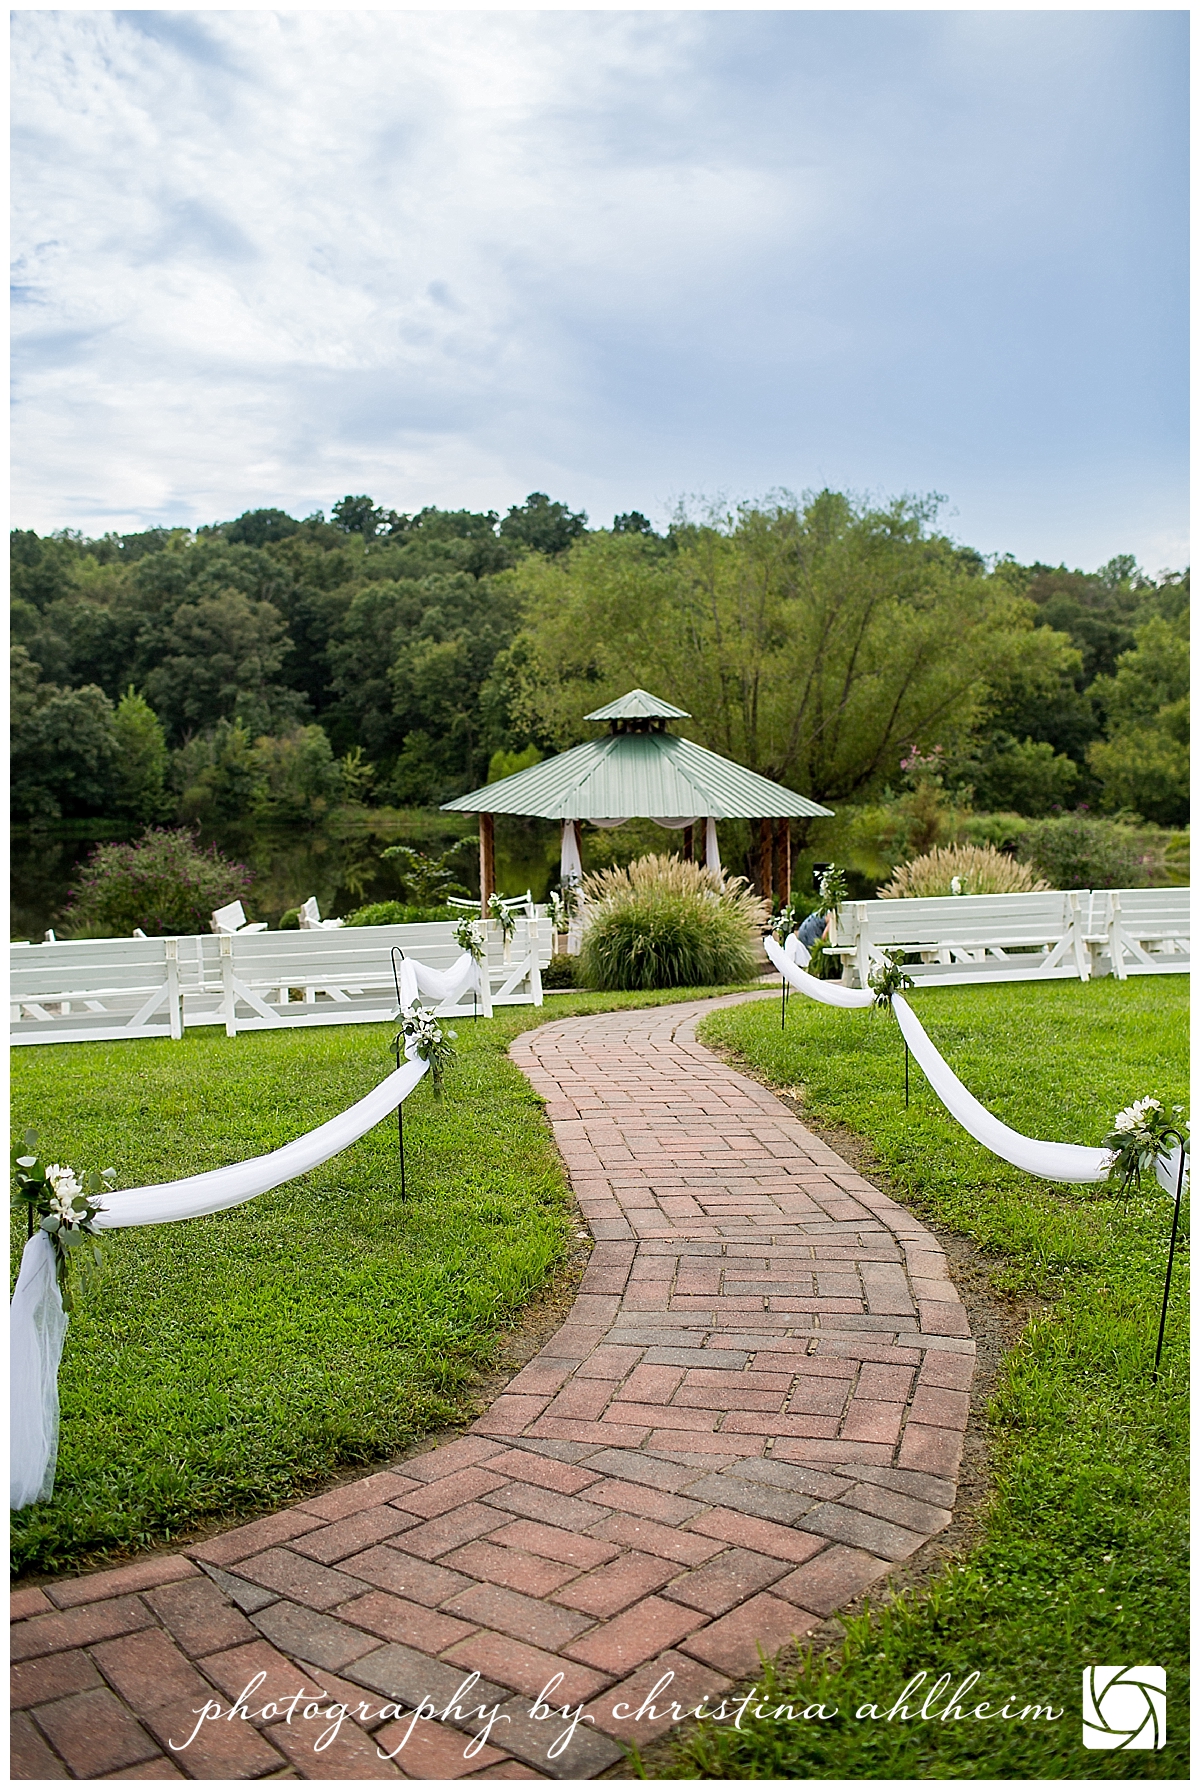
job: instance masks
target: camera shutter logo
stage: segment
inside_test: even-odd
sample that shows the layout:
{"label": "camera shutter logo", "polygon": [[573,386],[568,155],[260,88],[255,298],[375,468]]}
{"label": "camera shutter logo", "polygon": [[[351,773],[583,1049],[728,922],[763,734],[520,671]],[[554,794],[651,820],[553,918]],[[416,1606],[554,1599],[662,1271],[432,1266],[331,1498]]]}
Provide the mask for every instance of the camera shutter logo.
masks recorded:
{"label": "camera shutter logo", "polygon": [[1151,1666],[1092,1666],[1083,1669],[1083,1745],[1090,1750],[1161,1749],[1166,1742],[1166,1668]]}

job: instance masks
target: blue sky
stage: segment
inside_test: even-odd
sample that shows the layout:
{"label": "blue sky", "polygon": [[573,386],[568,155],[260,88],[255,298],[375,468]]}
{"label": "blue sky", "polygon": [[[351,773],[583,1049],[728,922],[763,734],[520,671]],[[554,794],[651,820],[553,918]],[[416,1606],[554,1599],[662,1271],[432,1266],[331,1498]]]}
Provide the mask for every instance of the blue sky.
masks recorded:
{"label": "blue sky", "polygon": [[1150,572],[1187,563],[1187,15],[1182,12],[24,12],[13,16],[14,523],[89,531],[211,521],[270,504],[303,516],[353,490],[392,507],[506,507],[541,488],[604,523],[634,507],[661,523],[682,498],[743,498],[830,485],[864,494],[944,492],[943,524],[979,549],[1090,567],[1130,550]]}

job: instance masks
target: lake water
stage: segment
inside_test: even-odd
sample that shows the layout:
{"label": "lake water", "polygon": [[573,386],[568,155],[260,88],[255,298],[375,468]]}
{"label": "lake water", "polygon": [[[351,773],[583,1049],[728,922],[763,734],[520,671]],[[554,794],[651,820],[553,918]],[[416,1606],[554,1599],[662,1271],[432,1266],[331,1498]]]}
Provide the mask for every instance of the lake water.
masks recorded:
{"label": "lake water", "polygon": [[[255,879],[244,904],[248,917],[275,926],[283,913],[315,894],[324,917],[343,915],[369,902],[401,898],[402,885],[396,870],[378,856],[386,846],[403,843],[436,856],[463,838],[460,879],[473,896],[479,889],[475,818],[417,812],[372,814],[351,830],[230,826],[201,832],[200,844],[215,843],[225,855],[248,865]],[[27,833],[11,842],[10,937],[38,941],[51,926],[70,932],[61,922],[77,867],[98,844],[98,835],[71,837]],[[530,888],[536,900],[544,900],[558,873],[560,830],[557,824],[499,817],[496,824],[496,877],[502,893],[515,895]],[[104,839],[123,836],[105,829]],[[125,837],[135,837],[140,829],[133,826]]]}

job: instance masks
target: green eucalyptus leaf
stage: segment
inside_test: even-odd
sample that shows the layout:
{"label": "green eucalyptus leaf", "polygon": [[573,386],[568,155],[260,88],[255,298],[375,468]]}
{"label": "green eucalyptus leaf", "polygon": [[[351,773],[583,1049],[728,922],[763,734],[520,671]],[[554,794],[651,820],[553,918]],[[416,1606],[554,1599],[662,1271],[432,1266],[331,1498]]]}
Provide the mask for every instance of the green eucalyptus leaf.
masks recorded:
{"label": "green eucalyptus leaf", "polygon": [[38,1141],[38,1133],[31,1128],[27,1128],[24,1132],[22,1141],[26,1149],[35,1152]]}

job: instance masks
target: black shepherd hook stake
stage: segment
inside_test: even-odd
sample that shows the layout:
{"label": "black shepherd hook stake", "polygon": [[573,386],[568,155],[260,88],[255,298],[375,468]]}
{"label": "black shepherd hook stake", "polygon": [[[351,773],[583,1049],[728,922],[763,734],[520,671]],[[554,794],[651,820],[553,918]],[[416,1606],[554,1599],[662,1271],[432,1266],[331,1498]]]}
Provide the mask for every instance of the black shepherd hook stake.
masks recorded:
{"label": "black shepherd hook stake", "polygon": [[786,1013],[788,998],[788,982],[786,974],[781,970],[781,1031],[786,1029]]}
{"label": "black shepherd hook stake", "polygon": [[905,1104],[906,1110],[909,1106],[910,1100],[910,1050],[906,1039],[905,1042]]}
{"label": "black shepherd hook stake", "polygon": [[[397,1109],[399,1158],[400,1166],[400,1190],[402,1202],[406,1199],[406,1174],[404,1140],[403,1101],[399,1100]],[[397,1016],[402,1028],[403,1019],[397,959],[403,961],[404,953],[400,947],[394,945],[391,949],[391,958],[397,1002]],[[401,1040],[402,1030],[397,1033],[395,1041],[396,1066],[398,1071],[401,1066]]]}
{"label": "black shepherd hook stake", "polygon": [[1174,1200],[1173,1219],[1155,1359],[1152,1385],[1157,1383],[1163,1347],[1174,1255],[1176,1247],[1178,1225],[1186,1157],[1185,1141],[1179,1131],[1171,1129],[1161,1133],[1163,1137],[1175,1137],[1179,1147],[1179,1165]]}

